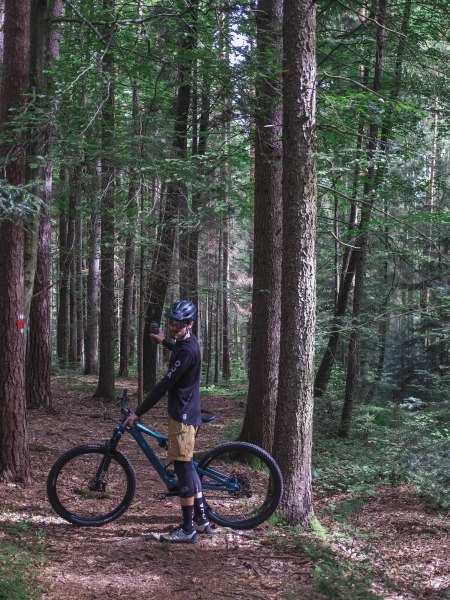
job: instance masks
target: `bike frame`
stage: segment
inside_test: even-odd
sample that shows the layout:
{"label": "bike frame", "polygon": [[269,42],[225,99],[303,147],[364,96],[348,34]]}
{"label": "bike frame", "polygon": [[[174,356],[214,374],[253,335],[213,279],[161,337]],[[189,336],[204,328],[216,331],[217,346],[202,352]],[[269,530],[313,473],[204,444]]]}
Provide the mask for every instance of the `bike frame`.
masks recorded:
{"label": "bike frame", "polygon": [[[155,432],[138,422],[132,427],[124,427],[120,425],[116,425],[111,442],[111,444],[114,449],[125,431],[131,435],[165,484],[169,493],[177,495],[179,487],[178,479],[168,471],[167,467],[158,457],[144,436],[144,434],[153,438],[162,446],[167,444],[169,437]],[[194,466],[200,478],[207,474],[209,480],[213,480],[217,483],[202,483],[203,490],[212,490],[233,492],[239,490],[239,486],[238,482],[233,481],[226,475],[218,471],[209,468],[203,469],[199,467],[198,462],[193,461]]]}

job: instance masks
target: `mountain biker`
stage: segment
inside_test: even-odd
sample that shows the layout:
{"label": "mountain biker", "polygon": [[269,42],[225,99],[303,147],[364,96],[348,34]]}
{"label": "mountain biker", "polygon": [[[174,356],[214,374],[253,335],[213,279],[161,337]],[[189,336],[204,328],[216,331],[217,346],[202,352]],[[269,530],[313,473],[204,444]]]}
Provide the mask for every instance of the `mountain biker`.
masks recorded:
{"label": "mountain biker", "polygon": [[183,517],[182,524],[166,534],[160,535],[160,541],[176,543],[195,543],[197,533],[210,533],[211,528],[206,516],[203,501],[201,482],[192,462],[196,432],[201,422],[200,393],[200,379],[201,359],[198,340],[192,333],[193,324],[196,317],[196,307],[191,301],[181,300],[174,303],[164,314],[168,319],[171,341],[167,340],[163,331],[149,334],[157,343],[161,343],[171,351],[167,373],[154,387],[137,409],[129,415],[125,422],[125,426],[134,426],[137,420],[158,402],[166,392],[168,393],[169,437],[168,459],[173,461],[175,472],[179,480],[181,509]]}

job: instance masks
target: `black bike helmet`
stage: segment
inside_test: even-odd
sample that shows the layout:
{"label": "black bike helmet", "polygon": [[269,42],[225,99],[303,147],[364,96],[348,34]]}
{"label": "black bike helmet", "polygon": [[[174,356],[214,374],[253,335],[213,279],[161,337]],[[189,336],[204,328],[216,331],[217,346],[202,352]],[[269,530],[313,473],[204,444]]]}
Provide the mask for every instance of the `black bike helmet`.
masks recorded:
{"label": "black bike helmet", "polygon": [[166,317],[180,321],[191,321],[195,320],[196,316],[196,308],[194,304],[190,301],[186,300],[181,300],[174,303],[165,313]]}

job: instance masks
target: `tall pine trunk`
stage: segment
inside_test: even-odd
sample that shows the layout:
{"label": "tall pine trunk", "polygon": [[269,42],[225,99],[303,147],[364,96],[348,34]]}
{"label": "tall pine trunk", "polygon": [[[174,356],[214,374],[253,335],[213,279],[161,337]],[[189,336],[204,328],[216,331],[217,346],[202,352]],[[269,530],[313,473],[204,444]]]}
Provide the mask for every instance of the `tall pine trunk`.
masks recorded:
{"label": "tall pine trunk", "polygon": [[255,195],[252,311],[251,348],[249,370],[249,388],[244,423],[239,439],[255,443],[270,451],[272,446],[277,398],[280,343],[280,314],[282,231],[282,104],[280,94],[281,86],[282,34],[282,14],[283,4],[281,0],[260,0],[257,13],[257,48],[258,66],[261,74],[256,83],[255,132]]}
{"label": "tall pine trunk", "polygon": [[[24,339],[24,227],[20,218],[2,213],[0,215],[0,341],[0,481],[28,483],[31,479],[31,469],[28,442],[24,363],[25,358]],[[30,0],[5,0],[3,71],[1,80],[0,121],[3,134],[11,134],[8,125],[12,114],[11,109],[19,109],[25,105],[29,84]],[[6,181],[12,186],[23,186],[26,182],[26,154],[23,136],[19,133],[11,136],[9,145],[0,149],[0,154],[3,159]]]}
{"label": "tall pine trunk", "polygon": [[[50,159],[43,171],[43,188],[41,192],[43,207],[40,217],[40,226],[38,236],[37,258],[32,301],[31,301],[29,333],[27,346],[26,369],[27,401],[28,406],[34,408],[51,406],[51,316],[50,312],[51,294],[51,223],[49,209],[51,204],[52,190],[53,164]],[[40,37],[40,27],[44,28],[49,41],[43,46],[39,45],[35,48],[36,58],[36,82],[41,93],[48,93],[52,90],[48,74],[43,74],[48,67],[48,61],[57,61],[59,56],[60,28],[54,27],[51,31],[47,32],[49,14],[54,17],[61,16],[63,5],[61,0],[55,0],[47,6],[44,12],[44,19],[33,24],[37,27],[35,32],[36,38]],[[53,143],[54,125],[51,121],[44,129],[40,146],[37,150],[40,155],[46,156],[50,153]],[[35,9],[41,7],[35,0]]]}
{"label": "tall pine trunk", "polygon": [[285,482],[285,490],[281,503],[282,512],[289,523],[307,524],[313,512],[311,480],[312,419],[313,415],[313,369],[315,326],[316,259],[315,252],[316,220],[316,182],[315,149],[316,70],[315,39],[316,15],[315,4],[307,0],[286,0],[284,6],[283,29],[284,50],[283,79],[283,234],[281,312],[281,345],[278,393],[273,453],[281,468]]}
{"label": "tall pine trunk", "polygon": [[[157,346],[150,337],[150,326],[151,322],[161,323],[171,269],[175,239],[177,221],[186,214],[187,190],[184,180],[176,180],[168,184],[164,212],[160,225],[157,254],[153,262],[152,277],[148,284],[148,301],[143,340],[143,384],[145,390],[149,390],[156,382],[156,372]],[[189,8],[186,19],[181,26],[179,46],[178,86],[176,99],[174,133],[172,148],[174,157],[183,160],[187,155],[188,119],[191,97],[191,81],[193,66],[190,57],[196,42],[196,31],[193,25],[196,18],[197,0],[189,0]],[[180,276],[180,287],[182,292],[186,292],[186,287],[189,277],[188,245],[185,234],[180,243],[182,250],[182,266]]]}
{"label": "tall pine trunk", "polygon": [[[115,399],[115,378],[114,359],[116,324],[115,303],[115,280],[114,276],[115,260],[115,227],[114,204],[115,170],[111,153],[114,146],[114,135],[115,121],[114,117],[115,103],[115,76],[114,59],[111,48],[114,32],[112,24],[106,33],[105,42],[108,46],[104,53],[102,74],[104,79],[104,97],[102,113],[103,124],[102,129],[102,147],[103,151],[102,166],[101,246],[100,267],[101,274],[100,311],[100,320],[99,333],[100,337],[99,358],[99,372],[98,385],[93,397],[105,398],[111,401]],[[110,12],[113,21],[115,10],[115,0],[103,0],[103,7]]]}

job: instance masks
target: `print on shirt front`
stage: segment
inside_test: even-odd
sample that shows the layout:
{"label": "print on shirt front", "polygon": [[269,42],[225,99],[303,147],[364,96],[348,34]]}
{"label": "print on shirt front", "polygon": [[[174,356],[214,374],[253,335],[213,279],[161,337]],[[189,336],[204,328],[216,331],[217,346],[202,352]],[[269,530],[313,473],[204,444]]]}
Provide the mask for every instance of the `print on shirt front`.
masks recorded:
{"label": "print on shirt front", "polygon": [[167,391],[168,394],[168,413],[176,421],[197,426],[201,424],[200,397],[200,367],[201,363],[199,346],[197,338],[192,335],[185,340],[162,343],[172,351],[167,373],[153,389],[137,409],[135,413],[139,416],[154,406]]}

